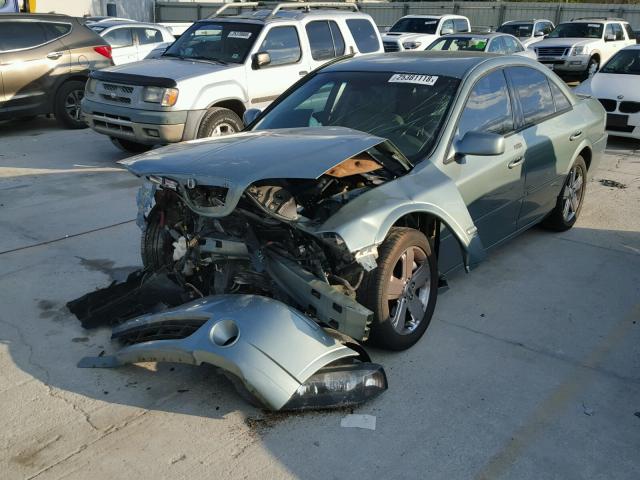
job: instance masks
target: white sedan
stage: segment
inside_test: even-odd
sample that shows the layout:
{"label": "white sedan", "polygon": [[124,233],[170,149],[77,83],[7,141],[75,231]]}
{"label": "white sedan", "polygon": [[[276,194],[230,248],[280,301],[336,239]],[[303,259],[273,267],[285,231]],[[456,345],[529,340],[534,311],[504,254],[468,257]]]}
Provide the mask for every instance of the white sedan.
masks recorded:
{"label": "white sedan", "polygon": [[142,60],[148,57],[151,52],[157,49],[165,49],[176,39],[166,27],[157,24],[137,22],[132,20],[112,19],[107,19],[93,23],[89,23],[86,25],[104,38],[112,46],[112,57],[115,65],[119,65]]}
{"label": "white sedan", "polygon": [[464,34],[455,34],[442,36],[429,45],[425,50],[446,51],[474,51],[501,54],[508,54],[521,55],[536,60],[538,60],[534,52],[524,47],[522,43],[513,35],[496,32],[476,34],[472,33]]}
{"label": "white sedan", "polygon": [[575,93],[587,94],[598,98],[607,112],[607,131],[612,135],[640,139],[640,45],[632,45],[619,51],[594,75],[574,89]]}

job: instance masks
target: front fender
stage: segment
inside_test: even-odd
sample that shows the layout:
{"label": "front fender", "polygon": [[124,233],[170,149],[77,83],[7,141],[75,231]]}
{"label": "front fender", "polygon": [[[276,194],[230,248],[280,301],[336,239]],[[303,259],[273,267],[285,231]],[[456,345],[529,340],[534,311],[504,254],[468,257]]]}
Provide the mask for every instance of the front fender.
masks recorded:
{"label": "front fender", "polygon": [[320,227],[319,233],[335,232],[342,238],[351,252],[355,252],[372,245],[378,245],[383,242],[392,226],[401,218],[410,213],[425,213],[440,219],[450,230],[457,239],[461,246],[467,269],[471,268],[484,259],[486,253],[466,205],[455,183],[437,167],[430,163],[423,167],[393,181],[380,186],[360,196],[346,205]]}

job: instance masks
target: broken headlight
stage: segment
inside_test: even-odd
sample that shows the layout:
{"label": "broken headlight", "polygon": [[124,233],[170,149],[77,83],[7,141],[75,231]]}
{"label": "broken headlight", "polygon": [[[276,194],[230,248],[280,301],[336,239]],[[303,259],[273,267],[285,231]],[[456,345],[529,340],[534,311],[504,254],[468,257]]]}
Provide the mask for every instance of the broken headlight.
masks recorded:
{"label": "broken headlight", "polygon": [[288,402],[283,406],[282,410],[292,410],[333,408],[358,404],[362,403],[380,394],[388,388],[386,375],[381,365],[366,362],[357,364],[326,367],[313,374],[305,383],[301,385]]}

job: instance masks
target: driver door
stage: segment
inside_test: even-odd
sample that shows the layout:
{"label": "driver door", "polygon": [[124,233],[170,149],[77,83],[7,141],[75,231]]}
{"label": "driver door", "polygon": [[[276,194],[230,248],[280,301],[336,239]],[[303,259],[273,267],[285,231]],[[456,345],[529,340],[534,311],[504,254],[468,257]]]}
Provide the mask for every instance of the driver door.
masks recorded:
{"label": "driver door", "polygon": [[[475,84],[458,122],[458,127],[447,162],[443,169],[455,182],[466,204],[484,245],[489,247],[504,239],[516,231],[518,217],[524,192],[524,179],[522,170],[524,158],[524,143],[520,134],[515,131],[514,109],[503,70],[496,70],[487,74]],[[497,133],[505,136],[505,153],[494,156],[481,156],[467,155],[454,161],[455,155],[455,145],[468,131],[475,131]]]}
{"label": "driver door", "polygon": [[[310,68],[308,54],[302,47],[300,32],[295,25],[277,25],[270,28],[263,34],[262,41],[257,42],[246,63],[248,84],[249,102],[252,108],[258,108],[263,109],[274,100],[290,86],[308,73]],[[259,67],[254,61],[254,55],[265,51],[270,57],[270,63]]]}

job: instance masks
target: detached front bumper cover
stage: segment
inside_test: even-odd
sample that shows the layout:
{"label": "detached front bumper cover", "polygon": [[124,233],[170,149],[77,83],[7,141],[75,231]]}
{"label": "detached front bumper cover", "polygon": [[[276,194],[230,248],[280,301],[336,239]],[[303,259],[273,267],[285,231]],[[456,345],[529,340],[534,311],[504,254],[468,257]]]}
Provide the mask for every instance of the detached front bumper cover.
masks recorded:
{"label": "detached front bumper cover", "polygon": [[360,353],[342,344],[317,324],[293,308],[270,298],[254,295],[218,295],[204,298],[161,313],[138,317],[114,328],[112,337],[128,345],[111,356],[85,357],[77,365],[82,368],[110,368],[138,362],[174,362],[198,365],[208,363],[221,368],[239,379],[245,388],[267,408],[273,410],[288,410],[328,408],[362,403],[387,389],[386,377],[381,366],[358,359]]}

